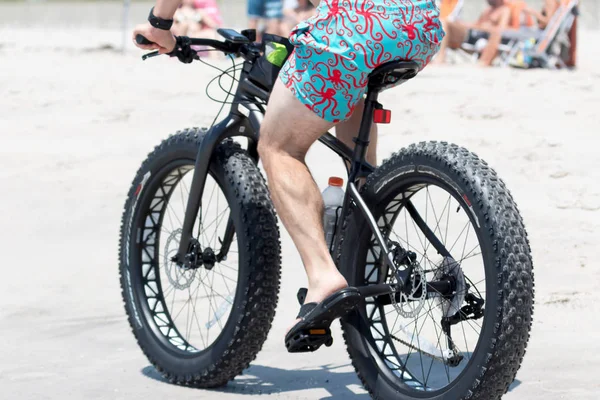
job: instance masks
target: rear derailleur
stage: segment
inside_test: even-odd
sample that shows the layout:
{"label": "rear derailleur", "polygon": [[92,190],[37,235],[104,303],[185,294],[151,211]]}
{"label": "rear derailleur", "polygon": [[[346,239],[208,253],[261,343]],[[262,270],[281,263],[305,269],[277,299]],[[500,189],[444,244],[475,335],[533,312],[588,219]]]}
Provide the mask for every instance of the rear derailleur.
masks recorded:
{"label": "rear derailleur", "polygon": [[[448,348],[452,349],[453,355],[445,360],[446,364],[452,367],[458,366],[465,356],[459,354],[453,342],[451,334],[451,326],[470,319],[474,320],[483,317],[484,313],[483,310],[484,300],[471,293],[467,293],[464,300],[467,304],[465,305],[453,315],[449,317],[442,317],[441,322],[441,326],[444,333],[446,335]],[[467,291],[469,287],[467,284]]]}

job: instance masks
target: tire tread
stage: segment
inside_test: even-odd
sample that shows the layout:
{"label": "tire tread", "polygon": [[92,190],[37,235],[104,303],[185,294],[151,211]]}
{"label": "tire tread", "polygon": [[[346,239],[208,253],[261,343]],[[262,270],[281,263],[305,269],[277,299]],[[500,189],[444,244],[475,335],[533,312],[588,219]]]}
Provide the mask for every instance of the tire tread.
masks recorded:
{"label": "tire tread", "polygon": [[[126,265],[123,261],[123,245],[128,228],[127,223],[137,185],[145,174],[151,161],[166,154],[171,146],[183,144],[198,149],[207,129],[192,128],[180,131],[166,139],[151,152],[138,171],[129,192],[121,223],[119,256],[120,264],[120,278],[125,309],[132,330],[138,344],[150,362],[169,382],[184,385],[207,388],[219,387],[224,385],[242,372],[253,361],[265,342],[273,321],[280,287],[281,250],[277,219],[265,181],[256,164],[240,146],[229,138],[218,146],[213,155],[214,159],[224,167],[227,183],[234,186],[236,198],[241,207],[242,222],[245,228],[244,236],[247,240],[246,249],[249,253],[247,265],[240,265],[239,269],[250,272],[249,282],[241,313],[237,314],[235,333],[228,346],[228,350],[212,363],[201,370],[186,374],[166,369],[137,332],[134,319],[129,310],[124,273]],[[242,180],[246,186],[242,187]]]}
{"label": "tire tread", "polygon": [[[481,350],[487,352],[486,362],[480,368],[468,391],[458,399],[475,399],[496,400],[501,398],[515,378],[526,351],[532,323],[534,290],[534,279],[530,245],[521,215],[506,185],[488,165],[475,154],[457,145],[444,142],[420,142],[396,152],[369,176],[360,192],[369,192],[379,182],[397,169],[409,165],[418,157],[428,158],[444,165],[453,178],[457,176],[468,189],[468,195],[473,207],[478,207],[485,218],[481,223],[481,229],[488,234],[493,244],[497,278],[501,288],[497,293],[499,307],[496,311],[497,319],[492,337]],[[344,330],[343,335],[352,362],[358,376],[365,388],[375,400],[379,398],[374,386],[367,382],[357,365],[349,336]],[[342,235],[338,249],[338,262],[344,247]],[[344,222],[343,233],[352,216],[351,211]]]}

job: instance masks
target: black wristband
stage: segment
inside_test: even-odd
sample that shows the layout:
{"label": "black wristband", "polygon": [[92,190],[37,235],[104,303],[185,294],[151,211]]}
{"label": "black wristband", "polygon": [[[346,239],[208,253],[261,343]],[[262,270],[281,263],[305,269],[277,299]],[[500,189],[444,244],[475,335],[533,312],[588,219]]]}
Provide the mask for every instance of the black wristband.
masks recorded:
{"label": "black wristband", "polygon": [[158,29],[165,30],[167,31],[170,30],[173,24],[173,20],[166,20],[159,17],[156,17],[153,13],[154,8],[153,6],[148,17],[148,22],[154,27]]}

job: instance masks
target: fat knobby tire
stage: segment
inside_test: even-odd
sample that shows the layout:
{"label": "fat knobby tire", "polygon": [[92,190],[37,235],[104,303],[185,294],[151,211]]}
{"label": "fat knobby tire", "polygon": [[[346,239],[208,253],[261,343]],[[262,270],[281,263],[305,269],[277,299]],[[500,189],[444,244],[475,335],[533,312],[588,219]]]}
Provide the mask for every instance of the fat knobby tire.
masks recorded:
{"label": "fat knobby tire", "polygon": [[[430,398],[448,400],[470,399],[493,400],[500,399],[514,379],[523,359],[530,334],[533,310],[534,284],[530,246],[520,213],[510,193],[495,171],[476,155],[461,147],[443,142],[423,142],[405,148],[394,154],[369,176],[361,192],[370,209],[377,204],[378,193],[401,182],[420,170],[436,174],[450,180],[462,195],[466,195],[480,223],[480,240],[483,257],[487,257],[486,278],[493,280],[495,297],[488,292],[486,306],[486,319],[491,318],[482,330],[479,347],[471,362],[457,383]],[[378,374],[361,335],[348,321],[342,321],[342,327],[349,354],[360,379],[374,399],[409,399],[414,398]],[[351,277],[360,261],[351,257],[356,253],[361,227],[367,229],[358,212],[350,212],[345,221],[338,256],[339,265],[346,277]]]}
{"label": "fat knobby tire", "polygon": [[[219,180],[229,204],[233,218],[239,218],[235,224],[240,256],[238,284],[243,286],[237,290],[235,303],[228,323],[234,323],[234,328],[226,335],[222,334],[210,348],[209,352],[200,352],[198,356],[190,355],[183,357],[166,348],[165,343],[160,343],[146,318],[136,313],[144,299],[140,299],[129,286],[141,283],[129,281],[129,269],[140,268],[127,260],[125,248],[128,242],[128,235],[133,235],[130,221],[134,220],[136,197],[144,194],[135,192],[147,173],[151,171],[150,181],[155,177],[160,180],[160,170],[169,163],[181,159],[189,160],[192,165],[206,129],[193,128],[178,132],[165,140],[150,153],[138,171],[128,194],[121,224],[119,257],[122,294],[131,327],[138,344],[148,359],[167,380],[173,383],[201,387],[218,387],[224,385],[242,372],[257,355],[266,339],[273,320],[278,299],[280,279],[280,242],[276,216],[265,181],[255,163],[239,145],[231,140],[227,140],[220,144],[212,156],[210,169],[215,179]],[[243,298],[238,302],[237,297],[241,292]],[[140,327],[136,317],[142,322]]]}

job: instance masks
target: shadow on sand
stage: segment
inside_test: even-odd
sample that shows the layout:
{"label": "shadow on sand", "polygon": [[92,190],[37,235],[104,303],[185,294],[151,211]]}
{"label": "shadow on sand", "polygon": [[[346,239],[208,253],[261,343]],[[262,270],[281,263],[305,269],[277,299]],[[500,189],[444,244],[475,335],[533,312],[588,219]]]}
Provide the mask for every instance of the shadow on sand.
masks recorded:
{"label": "shadow on sand", "polygon": [[[260,365],[252,365],[245,371],[243,375],[228,383],[226,387],[211,390],[216,392],[233,393],[241,395],[276,394],[319,388],[326,390],[330,396],[321,397],[321,400],[339,400],[351,398],[361,400],[371,398],[362,388],[351,364],[332,366],[326,365],[307,370],[289,370]],[[158,381],[168,383],[153,366],[147,366],[141,370],[143,375]]]}
{"label": "shadow on sand", "polygon": [[[346,364],[337,366],[327,365],[308,370],[289,370],[260,365],[252,365],[245,371],[243,375],[228,383],[226,387],[211,390],[216,392],[231,393],[243,395],[277,394],[319,388],[326,390],[330,396],[321,397],[320,400],[335,400],[350,399],[365,400],[371,398],[362,387],[351,365]],[[168,383],[152,365],[142,368],[142,375],[161,382]],[[515,379],[509,388],[509,392],[521,384],[520,380]]]}

